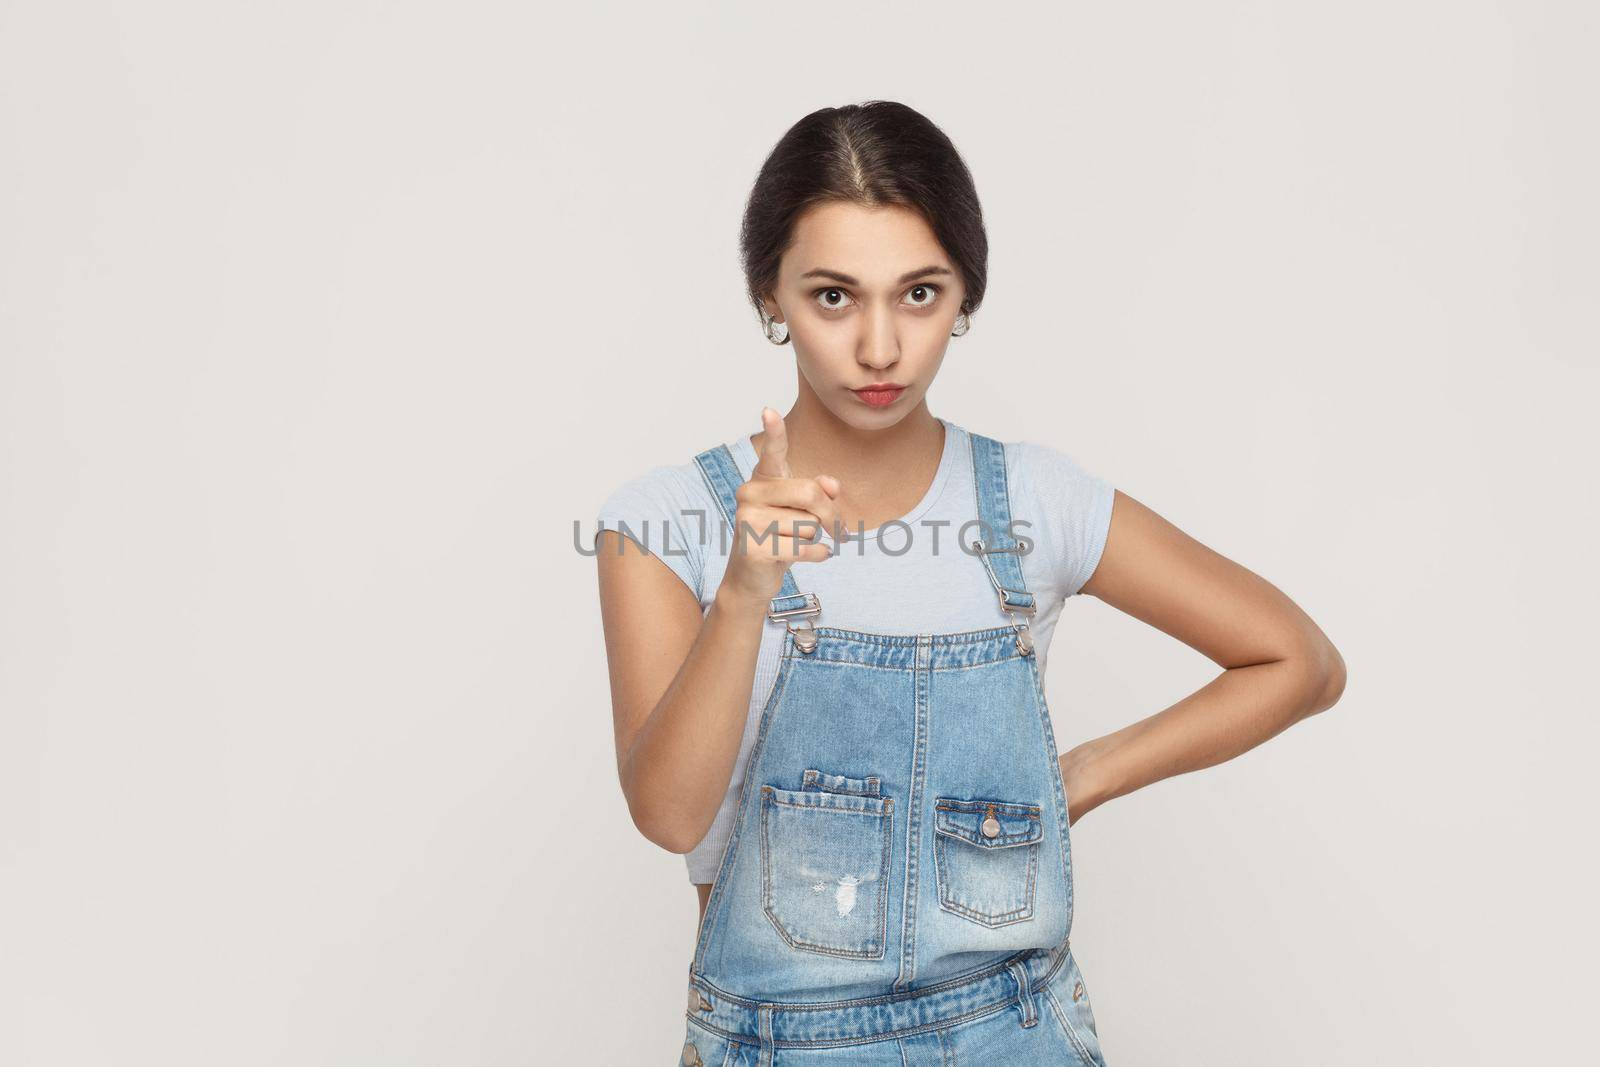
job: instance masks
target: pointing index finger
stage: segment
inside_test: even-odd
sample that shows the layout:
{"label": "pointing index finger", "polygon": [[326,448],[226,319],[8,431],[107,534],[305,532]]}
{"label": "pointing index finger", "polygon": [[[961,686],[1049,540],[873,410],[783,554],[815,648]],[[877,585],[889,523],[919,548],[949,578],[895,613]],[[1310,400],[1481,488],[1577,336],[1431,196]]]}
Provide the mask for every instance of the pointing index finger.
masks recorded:
{"label": "pointing index finger", "polygon": [[781,415],[769,407],[763,407],[762,414],[764,436],[758,461],[752,472],[753,477],[763,476],[785,478],[791,477],[787,459],[788,444],[785,425]]}

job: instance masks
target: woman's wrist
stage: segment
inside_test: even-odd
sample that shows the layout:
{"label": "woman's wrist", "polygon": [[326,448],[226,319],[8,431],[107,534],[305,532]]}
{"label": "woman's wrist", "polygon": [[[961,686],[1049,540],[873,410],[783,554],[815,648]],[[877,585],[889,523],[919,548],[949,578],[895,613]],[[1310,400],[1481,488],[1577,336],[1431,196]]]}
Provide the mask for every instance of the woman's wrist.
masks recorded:
{"label": "woman's wrist", "polygon": [[1068,799],[1070,821],[1075,822],[1088,812],[1104,803],[1116,795],[1106,774],[1107,764],[1098,738],[1076,746],[1060,757],[1060,768]]}
{"label": "woman's wrist", "polygon": [[760,597],[744,591],[732,583],[724,581],[714,595],[713,605],[721,614],[741,618],[756,615],[765,616],[771,601],[771,597]]}

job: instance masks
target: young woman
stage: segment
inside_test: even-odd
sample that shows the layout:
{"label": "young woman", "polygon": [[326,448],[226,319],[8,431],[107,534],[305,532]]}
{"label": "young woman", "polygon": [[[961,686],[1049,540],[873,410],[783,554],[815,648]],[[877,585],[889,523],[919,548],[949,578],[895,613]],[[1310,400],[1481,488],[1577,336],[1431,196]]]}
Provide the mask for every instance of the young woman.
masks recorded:
{"label": "young woman", "polygon": [[[965,334],[986,290],[986,241],[977,194],[958,152],[928,119],[897,103],[818,110],[790,129],[765,162],[747,205],[741,240],[749,293],[771,342],[793,347],[799,395],[785,416],[764,407],[760,433],[735,436],[684,462],[655,467],[617,489],[602,506],[596,544],[620,780],[635,824],[651,842],[686,855],[702,913],[687,986],[685,1065],[999,1063],[1105,1065],[1083,975],[1069,949],[1072,891],[1068,826],[1099,805],[1156,781],[1233,758],[1339,699],[1345,676],[1340,655],[1313,621],[1272,584],[1207,548],[1050,446],[988,437],[930,413],[928,395],[952,337]],[[1086,592],[1174,636],[1226,668],[1212,682],[1165,710],[1058,755],[1041,682],[1052,633],[1065,598]],[[1009,403],[1026,402],[1027,367],[994,364],[988,378]]]}

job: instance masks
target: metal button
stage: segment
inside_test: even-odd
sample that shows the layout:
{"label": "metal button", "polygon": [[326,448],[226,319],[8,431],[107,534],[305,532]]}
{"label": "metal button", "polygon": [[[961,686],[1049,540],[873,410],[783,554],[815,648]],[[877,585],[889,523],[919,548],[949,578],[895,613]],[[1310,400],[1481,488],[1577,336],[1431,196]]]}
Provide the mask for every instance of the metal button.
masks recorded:
{"label": "metal button", "polygon": [[995,817],[995,808],[990,808],[984,816],[984,823],[981,828],[984,833],[984,837],[994,837],[1000,833],[1000,822]]}
{"label": "metal button", "polygon": [[685,1067],[703,1067],[703,1062],[695,1044],[691,1041],[685,1043],[681,1058],[681,1064]]}
{"label": "metal button", "polygon": [[712,1007],[711,1002],[695,987],[691,986],[688,991],[687,1004],[689,1012],[705,1011]]}
{"label": "metal button", "polygon": [[1072,998],[1075,1003],[1083,998],[1084,989],[1081,980],[1075,984]]}

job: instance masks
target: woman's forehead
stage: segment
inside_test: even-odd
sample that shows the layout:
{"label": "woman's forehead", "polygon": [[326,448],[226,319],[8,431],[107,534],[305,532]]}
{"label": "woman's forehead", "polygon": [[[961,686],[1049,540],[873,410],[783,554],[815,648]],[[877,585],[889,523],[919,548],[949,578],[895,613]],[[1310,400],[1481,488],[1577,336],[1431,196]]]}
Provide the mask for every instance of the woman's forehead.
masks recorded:
{"label": "woman's forehead", "polygon": [[904,275],[931,266],[950,267],[949,260],[924,218],[917,211],[897,205],[869,207],[852,203],[832,202],[809,209],[796,223],[792,241],[783,256],[782,272],[793,279],[812,270],[827,270],[850,275],[866,285],[896,285]]}

